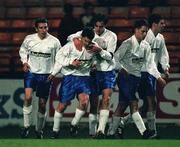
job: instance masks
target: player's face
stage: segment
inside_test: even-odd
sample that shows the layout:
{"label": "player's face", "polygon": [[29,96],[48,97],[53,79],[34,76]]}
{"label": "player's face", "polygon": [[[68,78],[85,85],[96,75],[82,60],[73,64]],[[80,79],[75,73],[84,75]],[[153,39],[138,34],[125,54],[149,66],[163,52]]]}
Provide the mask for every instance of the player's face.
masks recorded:
{"label": "player's face", "polygon": [[145,39],[147,32],[148,28],[145,26],[143,26],[140,28],[135,29],[135,35],[138,41],[141,41]]}
{"label": "player's face", "polygon": [[163,19],[161,20],[160,21],[157,25],[156,23],[156,25],[158,32],[162,32],[164,29],[166,25],[165,20]]}
{"label": "player's face", "polygon": [[46,37],[48,30],[48,24],[46,23],[38,23],[38,25],[36,29],[37,32],[39,37],[42,39]]}
{"label": "player's face", "polygon": [[82,37],[82,41],[83,45],[86,49],[89,49],[89,47],[92,43],[92,40],[87,37]]}
{"label": "player's face", "polygon": [[104,22],[100,21],[102,22],[97,21],[95,24],[94,29],[95,29],[95,33],[98,35],[101,35],[104,31],[105,27]]}

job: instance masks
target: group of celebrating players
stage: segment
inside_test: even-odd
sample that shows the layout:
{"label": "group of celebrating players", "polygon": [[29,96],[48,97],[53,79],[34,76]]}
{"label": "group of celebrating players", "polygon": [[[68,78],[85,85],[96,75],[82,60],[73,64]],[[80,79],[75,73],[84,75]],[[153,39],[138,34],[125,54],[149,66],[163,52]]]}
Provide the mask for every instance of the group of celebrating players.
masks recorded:
{"label": "group of celebrating players", "polygon": [[[63,47],[57,38],[48,33],[48,23],[47,19],[41,18],[36,19],[35,26],[36,33],[26,36],[20,48],[19,52],[23,66],[24,74],[24,79],[25,95],[23,109],[24,126],[21,132],[21,138],[28,138],[31,123],[32,105],[32,96],[34,90],[39,98],[39,106],[37,114],[37,119],[35,131],[37,138],[42,139],[44,136],[43,131],[47,115],[46,110],[46,105],[51,87],[52,82],[58,73],[62,73],[63,77],[59,91],[59,102],[54,114],[54,121],[51,138],[58,138],[60,132],[60,123],[62,120],[63,114],[67,107],[70,101],[77,96],[79,103],[75,111],[75,115],[72,120],[70,126],[70,133],[77,136],[78,130],[78,125],[81,119],[86,112],[90,102],[89,121],[89,135],[96,139],[109,138],[113,138],[117,136],[117,131],[120,138],[123,138],[123,128],[125,124],[124,113],[129,105],[130,111],[128,118],[133,120],[140,133],[144,139],[157,138],[156,121],[156,81],[163,87],[166,83],[165,78],[169,77],[169,57],[163,36],[161,33],[165,26],[165,21],[159,14],[152,14],[147,20],[141,19],[134,22],[133,33],[131,37],[122,42],[117,48],[117,35],[105,27],[108,20],[106,16],[102,14],[96,14],[93,19],[93,27],[85,27],[79,32],[70,35],[67,39],[67,42]],[[109,118],[109,107],[112,91],[117,83],[119,90],[119,102],[110,122],[110,126],[107,132],[105,131]],[[141,99],[147,102],[146,116],[147,120],[147,128],[138,110],[138,100],[136,96],[137,91]],[[162,78],[161,74],[156,66],[160,63],[166,77]],[[101,95],[101,101],[98,100]]]}

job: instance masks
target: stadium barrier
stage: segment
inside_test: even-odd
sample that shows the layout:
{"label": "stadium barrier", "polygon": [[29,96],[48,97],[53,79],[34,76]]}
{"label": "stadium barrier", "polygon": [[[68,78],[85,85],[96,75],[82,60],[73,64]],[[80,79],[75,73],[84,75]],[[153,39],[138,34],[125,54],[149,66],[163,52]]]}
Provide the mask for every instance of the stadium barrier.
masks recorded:
{"label": "stadium barrier", "polygon": [[[24,92],[23,85],[23,80],[21,79],[0,79],[0,126],[13,125],[22,125],[23,122],[22,119],[23,116],[22,111]],[[180,123],[180,74],[171,74],[166,86],[162,89],[161,87],[157,86],[157,122],[162,123]],[[57,105],[58,101],[58,90],[60,86],[61,80],[61,78],[57,78],[54,82],[53,85],[49,100],[47,104],[48,116],[48,122],[52,122],[53,120],[54,109]],[[75,98],[65,112],[63,121],[70,121],[74,115],[74,113],[75,109],[78,104],[78,102],[76,98]],[[111,111],[111,115],[112,113],[116,107],[118,102],[118,90],[116,87],[113,93],[110,106]],[[33,100],[34,112],[37,111],[37,102],[38,98],[35,98],[35,94]],[[88,118],[86,113],[85,118],[84,116],[82,120],[83,122],[87,122]],[[143,102],[142,100],[139,100],[139,105],[142,106]],[[37,121],[35,120],[35,118],[33,122]],[[127,110],[128,114],[129,110]]]}

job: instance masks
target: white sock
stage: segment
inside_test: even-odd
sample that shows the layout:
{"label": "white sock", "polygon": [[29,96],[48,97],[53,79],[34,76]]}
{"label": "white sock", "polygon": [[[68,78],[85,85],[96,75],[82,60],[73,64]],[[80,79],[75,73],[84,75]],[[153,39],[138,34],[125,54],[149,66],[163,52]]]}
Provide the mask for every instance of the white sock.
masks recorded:
{"label": "white sock", "polygon": [[55,110],[54,119],[53,131],[58,132],[59,132],[60,126],[60,122],[63,116],[62,113],[60,113],[56,111]]}
{"label": "white sock", "polygon": [[31,119],[32,121],[31,117],[32,109],[32,105],[28,106],[23,106],[23,114],[24,118],[23,116],[24,120],[24,127],[26,127],[26,128],[30,126],[31,124]]}
{"label": "white sock", "polygon": [[136,125],[136,126],[141,134],[142,136],[143,134],[143,133],[146,129],[146,128],[141,116],[140,116],[139,112],[136,112],[132,114],[132,118],[134,122]]}
{"label": "white sock", "polygon": [[89,116],[89,135],[95,135],[96,134],[97,126],[97,115],[90,113]]}
{"label": "white sock", "polygon": [[105,110],[100,110],[99,123],[98,129],[97,132],[102,131],[103,134],[105,129],[105,128],[108,121],[109,115],[109,110],[107,110],[103,109]]}
{"label": "white sock", "polygon": [[147,112],[147,119],[148,129],[151,130],[155,130],[156,133],[156,115],[154,111],[152,112]]}
{"label": "white sock", "polygon": [[47,113],[43,114],[39,112],[37,114],[36,130],[37,131],[42,131],[43,127],[44,128],[47,116]]}
{"label": "white sock", "polygon": [[126,115],[126,116],[122,118],[122,124],[123,122],[122,126],[121,125],[121,122],[120,124],[121,128],[122,127],[127,124],[131,123],[132,121],[132,119],[131,114],[130,114]]}
{"label": "white sock", "polygon": [[115,134],[120,122],[121,118],[118,116],[113,116],[112,119],[112,121],[108,130],[108,135],[114,135]]}
{"label": "white sock", "polygon": [[71,125],[75,126],[76,125],[77,125],[82,117],[85,113],[86,112],[77,108],[76,109],[75,115],[71,123]]}

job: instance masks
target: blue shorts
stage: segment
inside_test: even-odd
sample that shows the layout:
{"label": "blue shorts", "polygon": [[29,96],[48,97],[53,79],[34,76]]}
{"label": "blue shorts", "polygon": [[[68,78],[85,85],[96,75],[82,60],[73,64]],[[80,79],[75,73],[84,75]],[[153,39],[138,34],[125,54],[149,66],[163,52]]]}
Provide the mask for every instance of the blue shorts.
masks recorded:
{"label": "blue shorts", "polygon": [[25,72],[27,73],[24,73],[24,87],[27,88],[32,88],[35,92],[36,90],[36,96],[38,97],[47,99],[48,98],[51,87],[51,83],[52,82],[48,81],[47,80],[49,74],[37,74],[29,72]]}
{"label": "blue shorts", "polygon": [[59,92],[60,101],[61,103],[65,103],[69,102],[73,99],[75,98],[76,94],[84,93],[88,95],[90,95],[91,91],[90,90],[90,76],[82,76],[66,75],[68,76],[64,76],[62,80],[61,85]]}
{"label": "blue shorts", "polygon": [[141,79],[140,84],[138,90],[139,97],[142,99],[146,98],[148,96],[155,96],[156,94],[156,78],[147,72],[141,72]]}
{"label": "blue shorts", "polygon": [[96,94],[97,96],[102,94],[102,91],[105,89],[112,89],[114,88],[116,83],[116,79],[115,70],[111,70],[113,71],[106,71],[108,72],[100,71],[96,71],[96,86],[97,86],[96,90]]}
{"label": "blue shorts", "polygon": [[136,95],[135,95],[137,91],[139,85],[140,79],[140,77],[137,77],[133,75],[124,76],[126,75],[119,73],[118,81],[119,80],[117,83],[118,83],[119,91],[119,101],[122,102],[129,103],[131,101],[137,101]]}

